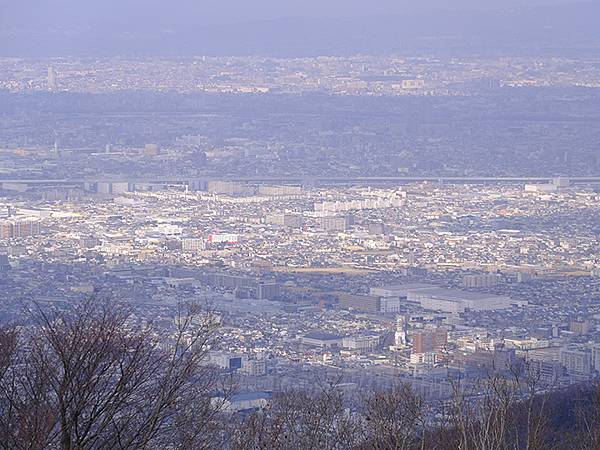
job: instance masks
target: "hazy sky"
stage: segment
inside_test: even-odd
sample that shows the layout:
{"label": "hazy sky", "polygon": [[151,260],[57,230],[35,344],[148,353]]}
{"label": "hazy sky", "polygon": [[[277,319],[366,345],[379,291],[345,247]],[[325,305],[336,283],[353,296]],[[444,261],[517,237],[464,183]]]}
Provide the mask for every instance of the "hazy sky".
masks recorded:
{"label": "hazy sky", "polygon": [[152,22],[159,26],[173,26],[190,23],[205,25],[287,17],[353,17],[367,15],[383,15],[445,10],[470,9],[496,9],[529,5],[565,3],[573,0],[379,0],[372,1],[362,0],[0,0],[0,24],[5,27],[53,26],[66,27],[77,25],[84,26],[86,22],[106,22],[124,25],[132,21],[148,21],[147,26],[152,26]]}
{"label": "hazy sky", "polygon": [[[573,48],[573,42],[595,42],[600,32],[596,23],[600,0],[374,0],[370,2],[366,0],[0,0],[0,54],[14,56],[110,55],[121,54],[216,54],[220,55],[253,54],[288,56],[398,52],[412,49],[418,52],[444,48],[450,51],[488,52],[502,48],[519,49],[524,47]],[[536,8],[542,5],[566,4],[570,6],[559,8]]]}

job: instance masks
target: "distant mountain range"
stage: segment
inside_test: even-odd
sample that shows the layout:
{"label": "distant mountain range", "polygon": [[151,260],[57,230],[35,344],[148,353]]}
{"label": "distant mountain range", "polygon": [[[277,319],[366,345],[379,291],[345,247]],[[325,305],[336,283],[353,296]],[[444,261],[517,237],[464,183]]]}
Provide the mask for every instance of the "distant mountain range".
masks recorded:
{"label": "distant mountain range", "polygon": [[174,26],[159,21],[155,23],[149,18],[131,21],[123,20],[72,21],[47,28],[37,27],[35,21],[16,23],[0,20],[0,56],[104,56],[127,55],[153,56],[222,55],[259,55],[288,57],[326,55],[403,53],[492,56],[506,54],[542,55],[549,54],[575,56],[600,54],[600,1],[557,5],[513,8],[500,11],[483,10],[475,11],[431,12],[355,18],[290,18],[249,21],[209,26],[201,25],[204,21],[190,17]]}

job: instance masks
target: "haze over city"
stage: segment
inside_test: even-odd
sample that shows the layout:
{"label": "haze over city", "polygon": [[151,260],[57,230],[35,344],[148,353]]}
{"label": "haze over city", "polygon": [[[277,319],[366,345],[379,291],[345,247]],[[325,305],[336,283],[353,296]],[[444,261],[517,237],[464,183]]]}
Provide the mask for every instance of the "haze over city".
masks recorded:
{"label": "haze over city", "polygon": [[514,449],[600,449],[600,191],[600,36],[598,3],[575,0],[479,1],[233,1],[95,1],[53,0],[22,2],[0,0],[0,449]]}

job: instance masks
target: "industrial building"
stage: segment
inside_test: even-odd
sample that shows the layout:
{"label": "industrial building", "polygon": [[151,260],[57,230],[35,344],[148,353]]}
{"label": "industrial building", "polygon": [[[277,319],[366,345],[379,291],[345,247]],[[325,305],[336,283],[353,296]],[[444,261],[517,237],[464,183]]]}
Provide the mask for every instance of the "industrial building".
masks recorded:
{"label": "industrial building", "polygon": [[342,347],[343,343],[343,337],[339,335],[317,331],[312,331],[302,337],[302,344],[313,346],[325,348],[335,348]]}
{"label": "industrial building", "polygon": [[[501,296],[485,293],[443,288],[432,284],[422,283],[410,283],[406,284],[391,285],[383,287],[374,287],[370,289],[370,294],[381,299],[379,304],[384,306],[382,312],[392,312],[406,302],[416,304],[426,310],[447,312],[454,314],[459,314],[467,310],[476,311],[490,311],[506,309],[516,306],[523,306],[526,302],[518,301],[506,296]],[[395,304],[394,298],[398,298],[399,306]]]}
{"label": "industrial building", "polygon": [[493,311],[497,310],[508,309],[514,306],[521,306],[523,302],[515,301],[509,297],[477,292],[469,292],[455,289],[437,288],[429,288],[425,289],[407,290],[407,301],[420,304],[423,309],[447,312],[455,314],[461,313],[467,310],[476,311]]}

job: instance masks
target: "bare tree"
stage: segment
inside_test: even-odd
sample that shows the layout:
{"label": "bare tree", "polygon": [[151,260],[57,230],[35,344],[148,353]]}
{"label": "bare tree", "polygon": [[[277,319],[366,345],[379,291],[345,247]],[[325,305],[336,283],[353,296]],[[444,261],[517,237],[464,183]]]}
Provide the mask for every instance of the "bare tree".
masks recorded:
{"label": "bare tree", "polygon": [[28,333],[20,333],[13,329],[3,329],[0,346],[2,365],[0,376],[0,448],[9,449],[41,449],[46,447],[48,443],[53,442],[56,435],[57,413],[56,404],[52,396],[50,381],[42,365],[38,363],[39,355],[32,356],[37,350],[29,339],[24,339],[22,335]]}
{"label": "bare tree", "polygon": [[516,448],[522,448],[528,450],[551,450],[559,447],[558,440],[556,440],[549,424],[549,420],[547,404],[551,389],[554,385],[545,385],[541,381],[541,376],[540,371],[530,370],[530,366],[527,363],[524,377],[520,378],[518,371],[513,371],[514,376],[518,386],[520,386],[520,400],[519,404],[515,406],[516,430],[515,434]]}
{"label": "bare tree", "polygon": [[0,378],[3,378],[6,371],[11,365],[17,346],[18,333],[13,327],[2,327],[0,330]]}
{"label": "bare tree", "polygon": [[493,372],[471,383],[453,382],[453,393],[446,408],[446,418],[444,426],[450,446],[445,448],[457,448],[463,450],[514,449],[535,450],[559,448],[558,441],[552,433],[549,424],[547,410],[548,390],[541,385],[539,373],[523,372],[521,367],[508,367],[508,372],[503,375]]}
{"label": "bare tree", "polygon": [[571,443],[584,450],[594,450],[600,448],[600,382],[596,382],[591,388],[580,390],[577,394],[577,404],[575,409],[576,429],[572,435]]}
{"label": "bare tree", "polygon": [[364,401],[363,410],[368,446],[376,450],[391,449],[404,450],[421,448],[425,450],[425,435],[427,424],[427,409],[424,399],[413,391],[412,387],[408,384],[402,383],[385,390],[372,392],[367,395]]}
{"label": "bare tree", "polygon": [[337,382],[328,384],[319,384],[313,392],[292,390],[278,394],[264,410],[253,414],[243,421],[234,433],[232,447],[236,449],[256,450],[261,449],[298,449],[331,450],[356,448],[361,441],[360,422],[350,415],[344,406],[343,394]]}
{"label": "bare tree", "polygon": [[130,309],[102,300],[90,299],[68,311],[50,313],[35,304],[29,311],[36,324],[18,336],[20,351],[15,351],[0,383],[0,424],[3,440],[0,447],[15,449],[21,448],[100,449],[139,449],[168,445],[184,448],[194,448],[209,436],[215,438],[217,434],[204,432],[213,428],[218,409],[210,400],[210,393],[216,385],[217,376],[209,367],[202,365],[213,331],[213,321],[195,305],[180,305],[175,330],[167,336],[160,335],[152,324],[134,325]]}
{"label": "bare tree", "polygon": [[[224,415],[222,411],[234,386],[232,380],[204,363],[206,354],[214,337],[215,324],[211,313],[195,304],[180,305],[171,330],[160,330],[150,322],[138,321],[129,308],[97,299],[90,299],[70,309],[49,311],[35,304],[28,311],[31,324],[0,329],[0,449],[15,450],[152,449],[195,450],[230,447],[237,450],[298,449],[340,450],[344,449],[529,450],[580,448],[600,449],[600,388],[581,389],[582,398],[569,400],[568,410],[556,410],[571,420],[562,439],[548,411],[562,400],[549,400],[549,389],[540,383],[539,375],[514,368],[501,374],[494,372],[476,381],[454,383],[452,397],[439,409],[426,402],[406,384],[368,393],[357,409],[349,409],[339,378],[330,382],[316,381],[310,390],[292,390],[277,394],[263,410],[242,418]],[[214,396],[216,390],[226,395]]]}

